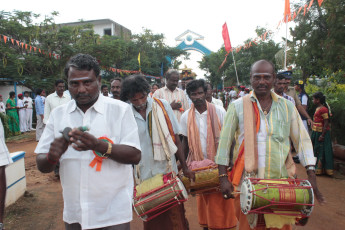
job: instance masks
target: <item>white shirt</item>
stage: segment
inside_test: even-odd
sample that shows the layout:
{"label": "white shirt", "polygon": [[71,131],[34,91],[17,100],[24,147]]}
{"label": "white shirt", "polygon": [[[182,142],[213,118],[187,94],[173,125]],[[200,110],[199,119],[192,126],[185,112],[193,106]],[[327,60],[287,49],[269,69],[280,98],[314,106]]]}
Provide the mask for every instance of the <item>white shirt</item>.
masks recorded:
{"label": "white shirt", "polygon": [[242,91],[238,94],[238,97],[242,97],[245,96],[245,91],[244,90]]}
{"label": "white shirt", "polygon": [[231,99],[230,103],[231,102],[233,101],[236,100],[237,94],[235,90],[231,90],[229,95]]}
{"label": "white shirt", "polygon": [[213,96],[212,99],[211,103],[219,106],[223,107],[223,103],[222,100],[214,98]]}
{"label": "white shirt", "polygon": [[302,99],[301,102],[302,105],[307,105],[308,103],[308,99],[307,95],[304,94],[301,99]]}
{"label": "white shirt", "polygon": [[[202,150],[205,160],[207,157],[207,141],[206,143],[207,137],[207,110],[201,114],[195,108],[195,117],[197,126],[199,130],[199,133]],[[180,133],[185,136],[188,137],[188,116],[190,109],[188,109],[182,116],[181,118],[180,125],[181,128]],[[220,106],[216,105],[215,106],[217,115],[222,127],[224,118],[226,112],[224,108]]]}
{"label": "white shirt", "polygon": [[0,112],[2,113],[6,113],[6,107],[4,103],[4,102],[1,101],[0,104]]}
{"label": "white shirt", "polygon": [[[32,109],[33,107],[33,101],[31,97],[24,97],[24,99],[23,99],[25,104],[27,104],[28,105],[26,109]],[[28,103],[25,103],[26,102]]]}
{"label": "white shirt", "polygon": [[64,93],[62,97],[59,97],[56,92],[53,93],[47,96],[46,100],[45,98],[44,114],[44,118],[43,122],[45,125],[48,121],[51,111],[55,108],[61,105],[68,103],[71,99],[72,98],[68,95]]}
{"label": "white shirt", "polygon": [[[67,150],[60,159],[60,177],[63,190],[64,205],[63,220],[68,223],[80,223],[83,229],[89,229],[100,228],[130,222],[132,218],[133,172],[132,165],[126,164],[122,164],[110,159],[103,160],[101,171],[97,172],[96,169],[89,166],[90,162],[94,159],[94,155],[92,151],[76,151],[70,145]],[[119,100],[116,100],[100,95],[97,101],[84,114],[76,105],[75,99],[54,109],[51,114],[37,147],[34,153],[48,153],[51,144],[55,138],[63,136],[60,131],[67,127],[71,127],[90,126],[89,132],[97,138],[105,136],[112,140],[116,144],[121,144],[135,147],[136,149],[140,150],[140,145],[137,125],[131,107],[127,104]]]}
{"label": "white shirt", "polygon": [[8,149],[5,143],[5,137],[4,132],[3,125],[0,118],[0,166],[4,166],[9,164],[13,162],[11,157],[10,156]]}

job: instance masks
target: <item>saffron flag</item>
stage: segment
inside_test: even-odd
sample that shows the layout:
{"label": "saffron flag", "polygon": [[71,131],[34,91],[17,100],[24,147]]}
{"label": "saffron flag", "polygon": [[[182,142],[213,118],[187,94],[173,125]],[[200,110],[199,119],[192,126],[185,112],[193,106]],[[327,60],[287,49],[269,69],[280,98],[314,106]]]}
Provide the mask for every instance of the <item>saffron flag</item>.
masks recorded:
{"label": "saffron flag", "polygon": [[284,22],[286,23],[288,22],[287,17],[289,17],[291,14],[290,8],[290,4],[289,0],[285,0],[285,4],[284,17]]}
{"label": "saffron flag", "polygon": [[318,3],[320,7],[321,7],[321,6],[323,2],[323,0],[318,0]]}
{"label": "saffron flag", "polygon": [[309,5],[307,9],[307,13],[308,12],[312,5],[314,0],[311,0]]}
{"label": "saffron flag", "polygon": [[225,49],[227,53],[229,53],[231,49],[232,49],[229,35],[227,25],[225,22],[223,26],[222,34],[224,42]]}
{"label": "saffron flag", "polygon": [[138,55],[139,71],[141,72],[141,68],[140,57],[140,51]]}

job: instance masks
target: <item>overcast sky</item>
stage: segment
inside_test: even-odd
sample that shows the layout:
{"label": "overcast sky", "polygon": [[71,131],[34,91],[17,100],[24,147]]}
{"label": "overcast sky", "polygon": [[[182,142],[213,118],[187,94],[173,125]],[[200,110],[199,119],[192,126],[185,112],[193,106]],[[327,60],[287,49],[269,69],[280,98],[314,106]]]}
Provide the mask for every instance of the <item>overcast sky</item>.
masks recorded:
{"label": "overcast sky", "polygon": [[[159,0],[132,0],[112,1],[98,0],[94,1],[66,0],[45,1],[41,0],[26,1],[22,0],[12,1],[4,0],[1,4],[1,10],[8,11],[16,10],[29,11],[43,15],[48,15],[54,11],[58,11],[59,15],[56,19],[56,23],[74,22],[81,19],[86,20],[104,19],[108,18],[115,21],[129,29],[134,33],[141,33],[143,27],[150,29],[155,33],[164,33],[167,43],[172,46],[178,45],[174,39],[188,29],[205,37],[205,39],[200,42],[212,51],[217,51],[223,44],[222,33],[222,25],[227,21],[232,47],[242,45],[246,39],[256,37],[255,28],[258,26],[274,30],[283,15],[284,9],[284,0],[215,0],[211,1],[184,0],[165,1]],[[196,68],[199,65],[195,62],[201,60],[202,56],[193,51],[191,57],[192,60],[187,63],[188,67]],[[282,28],[276,36],[275,40],[279,42],[281,36],[285,34],[285,28]],[[199,71],[195,71],[200,75]]]}

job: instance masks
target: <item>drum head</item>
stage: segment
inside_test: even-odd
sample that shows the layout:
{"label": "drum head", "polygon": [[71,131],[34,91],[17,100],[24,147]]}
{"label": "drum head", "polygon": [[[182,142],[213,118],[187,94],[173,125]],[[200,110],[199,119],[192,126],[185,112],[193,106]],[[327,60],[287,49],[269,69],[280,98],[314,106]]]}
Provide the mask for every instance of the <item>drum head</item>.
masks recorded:
{"label": "drum head", "polygon": [[186,189],[181,180],[177,177],[176,178],[177,184],[180,190],[181,189],[182,191],[181,193],[183,197],[186,201],[188,198],[188,194]]}
{"label": "drum head", "polygon": [[[301,211],[304,215],[309,216],[310,216],[313,210],[314,206],[304,206],[302,210]],[[304,202],[307,203],[314,205],[314,193],[312,188],[311,188],[309,189],[308,190],[310,199],[309,200],[309,201]],[[310,182],[308,180],[304,180],[301,184],[303,186],[311,186]]]}
{"label": "drum head", "polygon": [[247,178],[245,178],[242,183],[241,189],[240,200],[241,209],[244,214],[249,214],[247,213],[251,210],[253,199],[253,194],[252,192],[253,190],[251,181]]}

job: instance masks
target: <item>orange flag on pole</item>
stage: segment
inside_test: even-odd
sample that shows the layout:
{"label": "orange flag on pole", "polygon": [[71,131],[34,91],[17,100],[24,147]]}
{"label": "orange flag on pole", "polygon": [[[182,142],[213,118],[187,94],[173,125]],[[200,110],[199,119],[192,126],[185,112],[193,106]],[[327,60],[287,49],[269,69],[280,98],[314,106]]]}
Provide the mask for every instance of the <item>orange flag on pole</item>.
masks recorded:
{"label": "orange flag on pole", "polygon": [[229,53],[231,49],[232,49],[229,35],[227,26],[226,22],[225,22],[222,27],[222,35],[224,42],[225,49],[227,53]]}
{"label": "orange flag on pole", "polygon": [[289,17],[291,14],[290,8],[290,4],[289,0],[285,0],[285,4],[284,17],[284,22],[286,23],[288,22],[287,17]]}

